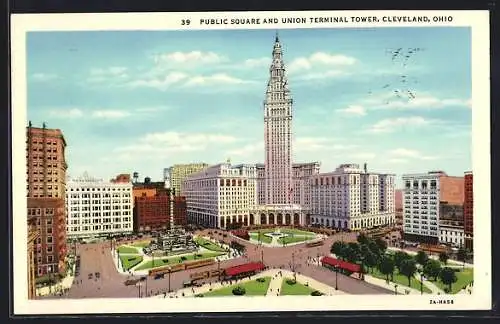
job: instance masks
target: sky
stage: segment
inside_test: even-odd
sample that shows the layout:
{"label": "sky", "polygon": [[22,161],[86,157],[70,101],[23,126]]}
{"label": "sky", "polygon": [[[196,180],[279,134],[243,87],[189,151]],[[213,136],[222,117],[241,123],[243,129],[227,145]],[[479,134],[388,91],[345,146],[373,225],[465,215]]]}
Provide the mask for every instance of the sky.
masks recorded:
{"label": "sky", "polygon": [[[276,30],[215,30],[211,31],[124,31],[32,32],[27,35],[28,119],[38,128],[46,121],[47,127],[61,129],[67,142],[66,156],[69,176],[79,176],[85,172],[95,177],[109,179],[120,173],[139,172],[140,178],[162,179],[163,169],[177,163],[203,162],[216,164],[230,159],[231,163],[264,163],[264,145],[263,105]],[[469,28],[442,27],[436,28],[301,29],[279,30],[279,37],[283,47],[289,87],[293,98],[293,158],[295,162],[321,162],[321,172],[330,172],[342,163],[367,163],[369,171],[397,174],[442,170],[458,177],[471,168],[471,37]]]}

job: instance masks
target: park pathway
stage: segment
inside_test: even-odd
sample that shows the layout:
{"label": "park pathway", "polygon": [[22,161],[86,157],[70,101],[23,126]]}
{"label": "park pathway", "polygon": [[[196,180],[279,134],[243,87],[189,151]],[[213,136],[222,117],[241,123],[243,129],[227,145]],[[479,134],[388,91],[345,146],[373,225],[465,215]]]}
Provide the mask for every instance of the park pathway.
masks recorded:
{"label": "park pathway", "polygon": [[[424,277],[423,280],[423,285],[427,287],[427,288],[431,290],[433,295],[444,294],[444,292],[433,283],[431,281]],[[415,273],[414,275],[415,279],[419,280],[420,281],[421,279],[419,274]]]}
{"label": "park pathway", "polygon": [[282,284],[283,277],[279,271],[274,271],[273,275],[270,282],[266,296],[279,296]]}

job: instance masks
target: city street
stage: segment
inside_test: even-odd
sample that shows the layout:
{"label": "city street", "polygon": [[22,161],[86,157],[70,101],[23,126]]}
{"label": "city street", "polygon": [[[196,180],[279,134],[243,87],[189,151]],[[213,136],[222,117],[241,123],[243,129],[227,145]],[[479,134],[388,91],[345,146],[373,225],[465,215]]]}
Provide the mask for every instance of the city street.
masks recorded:
{"label": "city street", "polygon": [[[78,245],[77,250],[81,258],[80,274],[75,280],[67,295],[63,298],[139,297],[140,293],[142,297],[149,296],[162,294],[168,291],[169,281],[168,275],[161,279],[154,279],[150,277],[139,285],[135,286],[127,286],[123,283],[129,276],[118,273],[112,260],[109,241],[99,243]],[[277,248],[257,246],[244,240],[235,238],[229,235],[225,238],[220,234],[214,233],[226,233],[221,231],[212,231],[212,236],[229,244],[234,239],[246,246],[246,256],[221,262],[219,267],[223,268],[252,261],[260,261],[262,257],[264,262],[269,268],[278,268],[291,270],[295,269],[299,273],[305,276],[310,277],[333,287],[335,286],[335,273],[322,267],[312,264],[313,259],[330,253],[329,249],[334,240],[343,240],[348,243],[356,240],[356,233],[338,233],[326,239],[324,246],[308,248],[303,244]],[[339,274],[337,279],[339,289],[349,294],[390,294],[390,291],[354,278]],[[170,290],[177,290],[182,288],[185,281],[189,281],[190,274],[195,272],[218,269],[218,264],[212,266],[173,273],[170,277]],[[204,283],[215,282],[217,278],[204,280]],[[197,234],[208,236],[209,231],[206,230]],[[43,298],[60,298],[62,297],[48,296]],[[95,274],[99,273],[99,279]]]}

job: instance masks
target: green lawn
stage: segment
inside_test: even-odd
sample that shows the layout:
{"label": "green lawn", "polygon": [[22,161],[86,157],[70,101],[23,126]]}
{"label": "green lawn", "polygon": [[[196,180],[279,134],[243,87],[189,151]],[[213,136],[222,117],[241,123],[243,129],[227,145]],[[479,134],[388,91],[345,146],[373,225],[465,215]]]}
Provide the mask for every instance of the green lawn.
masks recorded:
{"label": "green lawn", "polygon": [[121,255],[120,257],[121,263],[123,266],[124,270],[128,270],[143,261],[143,257],[141,256]]}
{"label": "green lawn", "polygon": [[209,240],[205,239],[201,237],[196,237],[193,239],[196,244],[209,250],[219,252],[226,252],[226,250],[218,245]]}
{"label": "green lawn", "polygon": [[231,296],[235,296],[232,292],[233,289],[238,286],[245,288],[246,292],[244,296],[264,296],[267,292],[270,283],[271,277],[264,277],[265,281],[263,282],[259,282],[256,280],[249,281],[241,284],[237,284],[230,286],[211,291],[202,295],[205,297],[212,297]]}
{"label": "green lawn", "polygon": [[[458,281],[453,284],[452,285],[452,289],[451,294],[455,294],[460,291],[463,287],[469,284],[469,283],[473,281],[473,268],[466,268],[457,273],[456,271],[457,280]],[[435,281],[430,281],[433,283],[439,288],[443,290],[448,287],[446,286],[448,285],[443,284],[439,279]]]}
{"label": "green lawn", "polygon": [[[408,287],[408,279],[406,276],[399,274],[397,270],[395,270],[393,278],[393,282],[399,285],[403,286]],[[369,273],[364,274],[366,275],[371,275],[371,276],[385,280],[386,276],[379,272],[379,270],[375,268],[372,273],[370,269]],[[417,278],[412,277],[411,280],[411,285],[410,287],[414,289],[419,290],[421,289],[420,280],[415,279]],[[432,293],[432,291],[424,285],[423,286],[423,292],[426,293]],[[398,291],[404,292],[404,287],[402,290],[398,289]],[[389,278],[390,280],[390,275]]]}
{"label": "green lawn", "polygon": [[307,231],[290,228],[286,228],[284,229],[280,229],[281,232],[287,234],[297,234],[311,236],[315,237],[315,233]]}
{"label": "green lawn", "polygon": [[[155,258],[153,264],[153,259],[139,266],[134,270],[144,270],[163,266],[168,265],[174,265],[188,261],[205,259],[225,254],[218,252],[208,252],[206,253],[198,254],[193,254],[185,255],[186,260],[182,260],[182,257],[180,256],[165,258]],[[196,255],[202,255],[199,257]]]}
{"label": "green lawn", "polygon": [[133,247],[124,246],[120,246],[118,249],[119,254],[120,253],[133,254],[139,254],[139,250]]}
{"label": "green lawn", "polygon": [[311,240],[315,238],[314,236],[288,236],[286,237],[285,237],[278,239],[279,244],[287,244],[301,242]]}
{"label": "green lawn", "polygon": [[292,285],[289,284],[285,281],[292,278],[283,278],[280,294],[281,295],[311,295],[311,293],[315,290],[298,282]]}
{"label": "green lawn", "polygon": [[[272,237],[270,237],[263,234],[267,233],[271,233],[274,231],[270,230],[267,232],[265,232],[261,231],[260,239],[263,243],[270,244],[272,241]],[[256,241],[260,240],[259,239],[259,235],[258,232],[250,232],[249,234],[252,239]]]}

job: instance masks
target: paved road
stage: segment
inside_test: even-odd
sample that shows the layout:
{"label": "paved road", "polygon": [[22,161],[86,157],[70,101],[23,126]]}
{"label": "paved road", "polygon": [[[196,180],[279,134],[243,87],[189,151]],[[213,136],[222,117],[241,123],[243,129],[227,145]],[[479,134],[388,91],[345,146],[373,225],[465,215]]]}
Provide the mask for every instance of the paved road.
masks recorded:
{"label": "paved road", "polygon": [[[118,273],[112,259],[109,242],[79,245],[77,251],[81,258],[80,274],[71,288],[65,298],[139,297],[140,292],[142,296],[160,294],[168,291],[169,283],[168,275],[163,279],[154,279],[150,278],[140,286],[125,286],[124,281],[130,276]],[[260,261],[262,257],[265,264],[270,268],[294,269],[302,274],[334,287],[335,283],[335,272],[313,265],[308,265],[308,260],[320,256],[330,254],[329,249],[332,243],[337,240],[343,240],[348,243],[356,240],[356,233],[339,233],[328,238],[323,246],[311,248],[306,247],[302,244],[285,247],[271,247],[257,246],[244,240],[236,239],[242,244],[246,246],[247,256],[220,262],[220,268],[232,266],[252,261]],[[351,294],[391,294],[392,292],[385,289],[345,275],[338,274],[338,285],[339,289]],[[219,265],[215,264],[211,266],[170,274],[170,290],[177,290],[182,288],[183,282],[188,281],[191,273],[217,269]],[[223,238],[221,231],[212,232],[212,236],[219,240],[229,243],[236,238],[230,237]],[[203,281],[206,283],[215,282],[217,277]],[[100,272],[100,279],[95,278],[95,272]],[[200,234],[207,235],[209,231],[205,230]],[[90,273],[94,274],[92,279],[87,278]],[[48,298],[62,298],[60,297],[44,297]]]}

